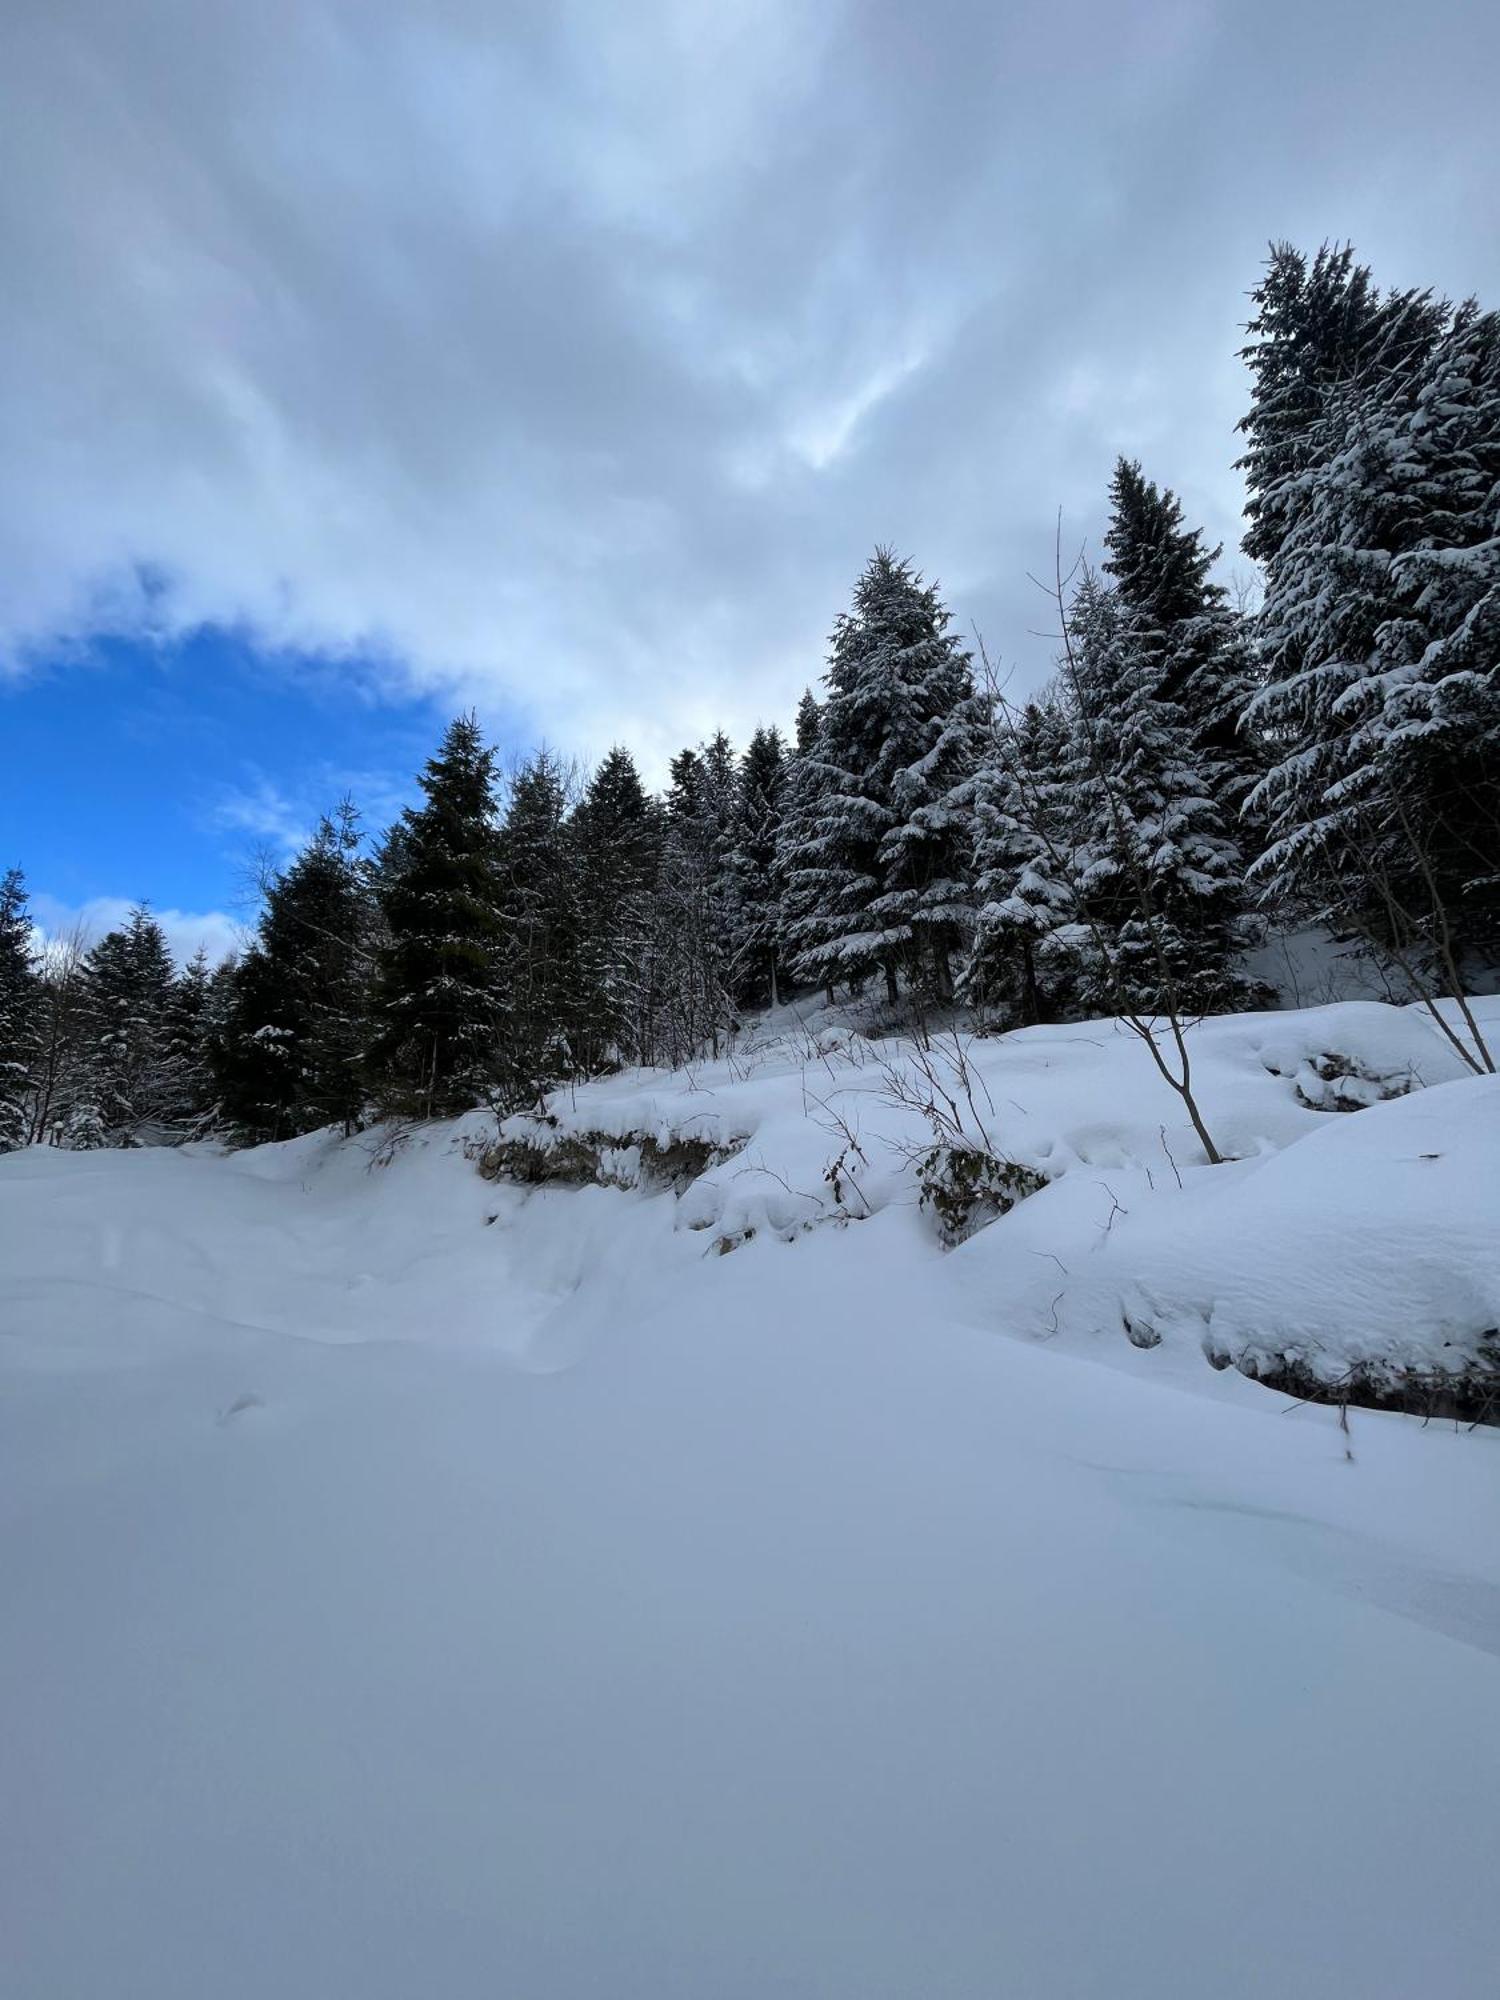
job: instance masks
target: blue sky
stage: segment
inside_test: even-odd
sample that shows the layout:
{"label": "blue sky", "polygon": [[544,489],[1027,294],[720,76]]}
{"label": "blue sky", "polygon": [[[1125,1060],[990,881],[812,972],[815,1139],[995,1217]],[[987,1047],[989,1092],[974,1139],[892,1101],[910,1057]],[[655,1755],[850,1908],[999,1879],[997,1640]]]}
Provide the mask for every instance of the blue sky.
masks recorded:
{"label": "blue sky", "polygon": [[385,819],[451,714],[473,705],[504,749],[541,742],[588,760],[624,741],[657,780],[681,744],[790,718],[861,565],[877,541],[913,557],[1022,690],[1049,671],[1048,614],[1027,576],[1050,571],[1059,510],[1071,547],[1097,540],[1117,454],[1177,491],[1237,581],[1245,302],[1270,240],[1351,239],[1381,281],[1500,301],[1499,8],[1434,0],[1418,14],[1392,0],[940,0],[508,0],[54,0],[0,11],[0,860],[19,857],[48,922],[149,896],[183,940],[229,934],[251,850],[292,839],[347,787]]}
{"label": "blue sky", "polygon": [[224,941],[223,920],[244,917],[247,877],[262,852],[282,857],[297,845],[312,822],[348,789],[377,829],[412,795],[412,776],[431,751],[447,719],[443,706],[429,697],[371,694],[368,664],[354,658],[335,667],[315,658],[265,654],[243,634],[210,630],[173,642],[100,641],[0,687],[0,735],[5,745],[6,782],[0,790],[0,864],[22,864],[45,926],[53,929],[71,913],[145,898],[166,913],[179,950],[200,932],[213,949]]}

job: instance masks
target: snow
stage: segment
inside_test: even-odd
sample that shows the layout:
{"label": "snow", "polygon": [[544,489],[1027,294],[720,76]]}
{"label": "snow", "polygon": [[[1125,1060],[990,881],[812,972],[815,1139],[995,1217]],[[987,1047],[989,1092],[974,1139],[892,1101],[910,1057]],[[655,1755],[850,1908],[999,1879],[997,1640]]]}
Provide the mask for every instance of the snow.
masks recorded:
{"label": "snow", "polygon": [[[725,1064],[594,1084],[554,1107],[558,1132],[707,1136],[739,1149],[689,1187],[510,1187],[475,1171],[495,1132],[480,1116],[409,1137],[315,1138],[257,1151],[25,1152],[0,1160],[0,1826],[0,1921],[7,2000],[327,2000],[650,1994],[656,2000],[1288,1997],[1474,2000],[1493,1991],[1500,1434],[1301,1405],[1204,1362],[1204,1324],[1242,1353],[1255,1336],[1349,1345],[1475,1325],[1497,1300],[1495,1254],[1479,1224],[1500,1107],[1417,1011],[1369,1005],[1233,1018],[1194,1031],[1206,1113],[1236,1160],[1208,1169],[1137,1040],[1106,1025],[1031,1031],[968,1050],[985,1120],[1051,1183],[951,1253],[916,1203],[912,1149],[931,1135],[890,1084],[921,1064],[832,1020],[779,1017]],[[1411,1092],[1350,1114],[1308,1108],[1296,1080],[1329,1051]],[[1107,1309],[1149,1293],[1162,1344],[1133,1347]],[[860,1198],[823,1178],[854,1132]]]}

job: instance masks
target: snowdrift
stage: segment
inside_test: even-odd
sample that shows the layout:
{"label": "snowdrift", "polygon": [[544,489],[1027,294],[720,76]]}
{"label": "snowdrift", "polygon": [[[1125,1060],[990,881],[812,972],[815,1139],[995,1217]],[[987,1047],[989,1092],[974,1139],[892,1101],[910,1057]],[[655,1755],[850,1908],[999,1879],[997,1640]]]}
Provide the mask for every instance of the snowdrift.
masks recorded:
{"label": "snowdrift", "polygon": [[[1182,1107],[1133,1031],[1113,1021],[1026,1030],[997,1038],[871,1039],[824,1010],[799,1023],[775,1016],[741,1051],[683,1073],[632,1072],[557,1096],[542,1115],[507,1119],[482,1157],[485,1173],[531,1185],[672,1188],[676,1223],[724,1251],[764,1235],[789,1241],[815,1227],[861,1221],[893,1205],[919,1208],[945,1245],[961,1245],[972,1293],[999,1331],[1068,1345],[1122,1339],[1143,1350],[1165,1344],[1305,1394],[1400,1402],[1433,1414],[1490,1415],[1500,1381],[1500,1271],[1495,1191],[1500,1188],[1500,1105],[1495,1078],[1476,1078],[1425,1009],[1363,1002],[1203,1021],[1190,1031],[1196,1093],[1227,1165],[1209,1168]],[[1500,1002],[1474,1003],[1493,1026]]]}

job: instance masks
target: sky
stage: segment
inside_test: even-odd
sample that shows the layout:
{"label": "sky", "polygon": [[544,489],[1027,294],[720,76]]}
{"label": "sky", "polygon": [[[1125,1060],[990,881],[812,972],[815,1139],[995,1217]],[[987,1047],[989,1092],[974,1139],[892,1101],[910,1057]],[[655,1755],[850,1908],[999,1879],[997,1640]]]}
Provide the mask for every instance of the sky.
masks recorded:
{"label": "sky", "polygon": [[1382,280],[1500,301],[1500,11],[1469,0],[1131,0],[906,5],[785,0],[7,0],[0,25],[0,864],[22,863],[43,925],[104,921],[150,897],[179,949],[224,946],[253,910],[252,880],[348,790],[376,828],[398,810],[449,714],[473,705],[507,757],[541,741],[588,758],[623,740],[656,779],[674,749],[723,725],[741,743],[758,720],[788,722],[862,562],[877,542],[911,555],[1023,687],[1050,670],[1047,604],[1028,575],[1050,571],[1059,511],[1069,548],[1097,540],[1115,456],[1139,457],[1242,575],[1234,425],[1246,406],[1240,330],[1268,240],[1350,239]]}

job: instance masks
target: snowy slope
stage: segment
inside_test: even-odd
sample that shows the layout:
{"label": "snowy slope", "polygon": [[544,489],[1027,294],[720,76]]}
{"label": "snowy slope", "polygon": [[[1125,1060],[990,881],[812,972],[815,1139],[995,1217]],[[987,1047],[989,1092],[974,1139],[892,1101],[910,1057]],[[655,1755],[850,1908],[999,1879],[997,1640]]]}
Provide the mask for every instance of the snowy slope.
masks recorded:
{"label": "snowy slope", "polygon": [[[901,1107],[854,1084],[879,1058],[834,1059],[845,1121],[869,1156],[869,1220],[807,1229],[803,1209],[726,1256],[712,1254],[727,1216],[767,1218],[776,1175],[825,1200],[824,1167],[844,1143],[801,1106],[824,1055],[737,1058],[738,1076],[623,1080],[558,1111],[587,1129],[675,1129],[692,1097],[742,1149],[687,1191],[505,1187],[474,1172],[485,1121],[431,1131],[397,1151],[317,1139],[243,1155],[26,1153],[0,1160],[0,1935],[6,2000],[653,1996],[652,2000],[1347,1996],[1475,2000],[1494,1991],[1491,1908],[1500,1781],[1500,1433],[1296,1408],[1170,1335],[1153,1351],[1081,1326],[1052,1341],[1004,1324],[1006,1237],[1099,1179],[1153,1173],[1127,1282],[1163,1289],[1156,1213],[1251,1199],[1306,1207],[1362,1133],[1411,1126],[1381,1154],[1430,1151],[1432,1117],[1475,1171],[1495,1110],[1392,1010],[1376,1009],[1361,1049],[1440,1086],[1347,1118],[1298,1105],[1294,1076],[1333,1036],[1295,1016],[1220,1025],[1208,1081],[1243,1163],[1201,1174],[1134,1065],[1024,1037],[1004,1094],[1056,1183],[950,1254],[913,1201],[907,1156],[876,1138]],[[1187,1185],[1159,1173],[1161,1124]]]}
{"label": "snowy slope", "polygon": [[[1500,1375],[1500,1081],[1473,1075],[1424,1009],[1359,1001],[1300,1011],[1212,1018],[1190,1030],[1194,1088],[1225,1165],[1209,1167],[1180,1099],[1165,1085],[1137,1036],[1112,1020],[1031,1029],[996,1038],[941,1036],[929,1049],[865,1038],[831,1015],[789,1027],[785,1014],[733,1056],[680,1073],[633,1072],[557,1097],[544,1117],[507,1120],[494,1164],[535,1174],[551,1153],[564,1180],[591,1163],[594,1179],[630,1187],[651,1180],[652,1153],[671,1161],[674,1147],[712,1148],[711,1164],[694,1163],[675,1220],[727,1250],[765,1233],[782,1238],[921,1202],[923,1160],[935,1145],[975,1147],[1047,1183],[960,1250],[974,1303],[999,1330],[1119,1359],[1127,1341],[1170,1347],[1159,1368],[1235,1365],[1262,1375],[1282,1361],[1327,1384],[1482,1370]],[[1500,1000],[1472,1003],[1500,1049]]]}

